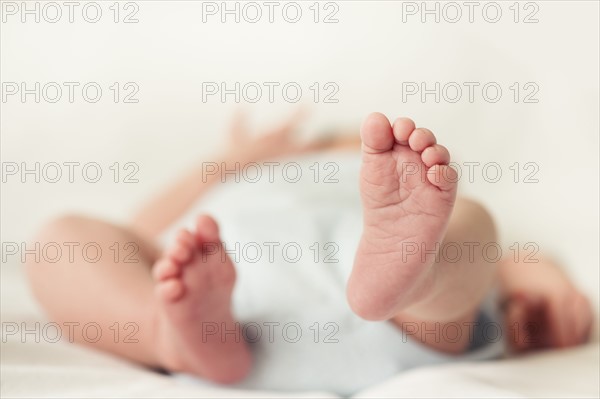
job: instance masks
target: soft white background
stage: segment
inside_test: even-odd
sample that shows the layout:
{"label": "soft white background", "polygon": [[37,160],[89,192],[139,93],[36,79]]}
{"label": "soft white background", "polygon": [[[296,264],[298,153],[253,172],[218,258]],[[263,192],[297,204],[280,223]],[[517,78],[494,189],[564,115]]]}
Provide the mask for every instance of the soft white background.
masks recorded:
{"label": "soft white background", "polygon": [[[15,95],[1,104],[2,162],[99,162],[106,176],[98,184],[85,183],[77,173],[75,185],[64,180],[58,183],[21,183],[19,177],[8,176],[1,193],[1,241],[25,241],[46,220],[64,212],[82,212],[125,222],[138,204],[191,165],[214,156],[223,143],[223,132],[236,105],[231,96],[225,104],[214,97],[207,103],[202,103],[202,82],[298,82],[304,90],[303,103],[309,104],[313,114],[305,129],[308,135],[333,126],[356,128],[367,112],[380,111],[392,118],[403,114],[432,129],[460,162],[498,162],[505,173],[499,183],[486,183],[478,168],[474,183],[462,180],[462,192],[483,201],[494,213],[506,248],[513,242],[536,242],[543,251],[561,260],[578,285],[594,298],[598,298],[598,232],[599,64],[598,2],[592,1],[539,1],[538,24],[513,23],[510,2],[500,2],[504,16],[496,25],[484,21],[479,6],[472,24],[464,14],[460,23],[434,22],[430,15],[424,24],[417,15],[402,21],[402,2],[384,1],[339,2],[338,24],[313,23],[310,3],[302,3],[303,17],[297,25],[284,22],[279,11],[275,13],[275,23],[262,22],[221,23],[216,15],[203,24],[201,1],[141,1],[136,24],[112,23],[111,2],[101,2],[104,16],[97,24],[84,23],[77,8],[74,23],[60,22],[21,23],[17,16],[8,16],[1,30],[1,82],[98,82],[105,91],[98,104],[85,103],[77,90],[75,102],[35,103],[30,95],[23,105]],[[455,104],[433,101],[432,95],[423,104],[416,95],[407,102],[402,102],[402,82],[498,82],[504,90],[501,100],[494,104],[486,103],[477,89],[474,104],[464,98]],[[275,103],[240,104],[253,115],[257,128],[282,119],[294,109],[277,94]],[[109,167],[113,162],[136,162],[140,167],[137,184],[112,183]],[[132,81],[139,85],[138,104],[113,103],[108,85]],[[308,87],[314,82],[339,84],[338,104],[313,103]],[[514,103],[509,88],[514,82],[534,82],[540,87],[537,104]],[[538,184],[513,183],[510,164],[532,162],[539,164]]]}

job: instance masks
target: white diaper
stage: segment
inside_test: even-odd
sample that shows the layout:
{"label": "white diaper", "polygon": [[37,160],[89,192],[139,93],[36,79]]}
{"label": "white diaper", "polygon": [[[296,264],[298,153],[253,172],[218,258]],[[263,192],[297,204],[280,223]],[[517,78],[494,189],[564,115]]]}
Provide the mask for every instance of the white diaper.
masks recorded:
{"label": "white diaper", "polygon": [[[433,351],[416,342],[390,323],[364,321],[353,314],[346,302],[345,288],[361,231],[361,210],[358,190],[359,154],[341,153],[334,157],[327,154],[295,161],[297,165],[282,161],[279,166],[273,165],[269,176],[268,166],[261,165],[262,178],[257,179],[257,167],[247,169],[239,183],[232,182],[219,186],[196,204],[163,237],[165,243],[171,242],[177,229],[182,226],[193,226],[194,217],[202,212],[212,215],[219,223],[224,246],[236,264],[238,276],[233,298],[235,315],[244,327],[244,334],[250,342],[254,355],[253,372],[239,387],[274,390],[312,390],[333,391],[344,396],[394,375],[403,370],[421,365],[449,361],[457,358]],[[502,346],[499,340],[496,345],[488,346],[460,358],[490,358],[502,352]],[[298,178],[298,169],[303,174],[296,183],[291,183]]]}

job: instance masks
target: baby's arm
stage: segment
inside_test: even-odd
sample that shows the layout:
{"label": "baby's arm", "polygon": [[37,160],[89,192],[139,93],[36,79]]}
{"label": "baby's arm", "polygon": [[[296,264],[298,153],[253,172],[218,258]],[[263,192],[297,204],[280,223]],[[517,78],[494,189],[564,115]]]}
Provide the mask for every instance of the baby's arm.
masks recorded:
{"label": "baby's arm", "polygon": [[533,259],[528,263],[522,255],[518,262],[509,257],[504,259],[499,269],[499,275],[504,302],[503,307],[509,333],[509,341],[514,350],[521,351],[539,348],[573,346],[586,342],[589,337],[593,319],[590,303],[569,280],[562,270],[548,259]]}
{"label": "baby's arm", "polygon": [[319,150],[319,144],[315,142],[301,143],[295,140],[294,134],[300,122],[301,114],[297,113],[276,127],[260,135],[249,134],[243,121],[239,115],[234,119],[229,134],[229,143],[222,155],[218,157],[212,162],[202,162],[168,188],[146,203],[134,217],[131,226],[136,233],[148,239],[153,239],[168,226],[182,215],[195,201],[220,182],[224,181],[224,170],[232,171],[243,167],[249,163],[295,155],[305,152]]}
{"label": "baby's arm", "polygon": [[[151,240],[161,233],[164,229],[183,214],[194,202],[198,198],[205,194],[209,189],[220,181],[221,177],[221,173],[211,174],[205,173],[202,164],[196,166],[188,173],[176,181],[176,182],[143,205],[134,217],[131,224],[131,228],[141,236]],[[223,161],[215,161],[216,165],[221,165],[221,162],[228,162],[223,159]]]}

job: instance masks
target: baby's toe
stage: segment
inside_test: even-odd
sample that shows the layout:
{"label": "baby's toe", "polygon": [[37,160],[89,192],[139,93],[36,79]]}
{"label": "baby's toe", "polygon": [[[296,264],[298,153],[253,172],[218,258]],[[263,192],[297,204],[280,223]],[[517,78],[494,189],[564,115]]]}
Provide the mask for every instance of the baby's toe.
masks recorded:
{"label": "baby's toe", "polygon": [[361,128],[361,138],[363,145],[363,151],[370,153],[380,153],[390,150],[394,144],[394,137],[389,120],[382,113],[371,113],[365,120]]}
{"label": "baby's toe", "polygon": [[218,224],[216,222],[213,218],[207,215],[202,215],[197,218],[196,223],[196,238],[199,242],[203,243],[207,242],[212,243],[216,243],[220,241]]}
{"label": "baby's toe", "polygon": [[452,166],[446,165],[436,164],[431,167],[427,172],[427,177],[431,184],[437,187],[443,191],[452,191],[456,189],[458,179],[458,175],[456,171]]}
{"label": "baby's toe", "polygon": [[428,168],[434,165],[439,164],[447,165],[450,161],[450,155],[448,150],[443,145],[436,144],[429,147],[425,148],[421,154],[421,158],[423,162]]}
{"label": "baby's toe", "polygon": [[427,148],[436,144],[436,139],[433,133],[429,129],[423,128],[416,128],[410,135],[408,141],[409,145],[412,150],[417,152],[421,152]]}
{"label": "baby's toe", "polygon": [[167,250],[167,256],[176,262],[180,264],[184,264],[188,262],[192,258],[193,252],[193,247],[189,245],[183,240],[177,240],[173,246]]}
{"label": "baby's toe", "polygon": [[415,129],[415,123],[411,119],[402,117],[397,119],[396,119],[393,125],[393,132],[396,142],[403,145],[408,145],[408,140],[410,136]]}
{"label": "baby's toe", "polygon": [[181,272],[181,266],[175,262],[171,259],[167,258],[163,258],[158,260],[154,266],[152,273],[155,280],[160,281],[179,276]]}
{"label": "baby's toe", "polygon": [[185,229],[181,229],[178,233],[176,239],[176,241],[180,242],[185,245],[192,248],[195,244],[195,240],[194,236],[189,230]]}

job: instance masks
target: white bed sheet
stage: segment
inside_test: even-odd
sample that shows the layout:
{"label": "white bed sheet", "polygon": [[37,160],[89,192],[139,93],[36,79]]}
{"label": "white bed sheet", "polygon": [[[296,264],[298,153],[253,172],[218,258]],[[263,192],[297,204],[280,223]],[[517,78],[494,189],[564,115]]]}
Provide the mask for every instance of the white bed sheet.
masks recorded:
{"label": "white bed sheet", "polygon": [[[108,355],[67,343],[35,342],[35,337],[30,335],[22,343],[21,334],[5,334],[8,323],[26,323],[30,329],[37,322],[44,323],[44,318],[28,291],[22,271],[18,266],[4,264],[1,270],[1,290],[2,340],[0,348],[0,396],[4,398],[42,397],[47,398],[129,397],[134,398],[167,397],[178,398],[207,397],[272,398],[281,397],[305,397],[334,398],[339,396],[326,392],[279,392],[235,390],[208,384],[191,383],[149,371]],[[560,351],[556,350],[515,358],[484,362],[467,362],[425,367],[402,373],[388,380],[357,393],[355,397],[524,397],[599,397],[600,348],[597,342],[574,349]]]}

